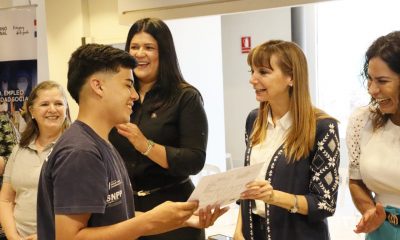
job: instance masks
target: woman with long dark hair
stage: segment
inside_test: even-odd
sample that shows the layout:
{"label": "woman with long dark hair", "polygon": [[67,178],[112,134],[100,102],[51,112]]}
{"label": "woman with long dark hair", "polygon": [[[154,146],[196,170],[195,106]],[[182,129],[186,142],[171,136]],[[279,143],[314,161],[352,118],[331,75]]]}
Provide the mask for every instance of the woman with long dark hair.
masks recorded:
{"label": "woman with long dark hair", "polygon": [[354,204],[363,216],[355,228],[356,233],[367,233],[366,239],[371,240],[396,240],[400,239],[400,174],[400,85],[400,31],[395,31],[375,40],[366,52],[363,73],[366,80],[371,100],[368,106],[357,109],[350,118],[347,131],[347,144],[349,151],[349,185]]}
{"label": "woman with long dark hair", "polygon": [[[137,59],[138,66],[134,70],[135,88],[139,95],[139,100],[134,104],[131,119],[132,125],[120,125],[110,133],[110,140],[118,150],[125,162],[132,182],[135,195],[135,208],[139,211],[147,211],[166,201],[187,201],[194,187],[188,175],[196,175],[203,167],[205,162],[208,131],[207,118],[204,110],[202,97],[198,90],[185,81],[180,71],[177,57],[171,33],[167,25],[159,19],[151,18],[145,18],[134,23],[128,33],[125,50]],[[178,239],[205,240],[204,230],[192,228],[183,228],[165,234],[140,238],[141,239]]]}

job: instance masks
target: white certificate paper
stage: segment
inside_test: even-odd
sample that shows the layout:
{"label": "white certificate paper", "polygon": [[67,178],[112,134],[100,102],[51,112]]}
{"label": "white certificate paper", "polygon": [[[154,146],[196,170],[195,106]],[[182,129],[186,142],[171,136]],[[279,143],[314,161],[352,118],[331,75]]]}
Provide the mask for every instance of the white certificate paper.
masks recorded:
{"label": "white certificate paper", "polygon": [[237,168],[221,173],[205,176],[201,178],[198,184],[195,189],[192,193],[188,200],[199,200],[199,209],[207,207],[209,205],[213,206],[218,204],[222,206],[229,204],[240,198],[240,194],[246,189],[245,185],[250,182],[256,179],[264,163],[261,163],[253,165],[244,167]]}

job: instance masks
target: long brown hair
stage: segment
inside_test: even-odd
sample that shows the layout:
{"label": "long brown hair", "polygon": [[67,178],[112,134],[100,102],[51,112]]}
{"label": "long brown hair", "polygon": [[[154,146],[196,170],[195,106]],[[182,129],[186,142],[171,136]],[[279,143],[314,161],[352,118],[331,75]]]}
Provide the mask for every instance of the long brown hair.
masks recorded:
{"label": "long brown hair", "polygon": [[44,81],[37,85],[31,92],[27,100],[24,105],[23,116],[26,122],[26,129],[22,132],[20,141],[19,145],[22,147],[25,147],[29,145],[33,139],[39,135],[39,128],[36,120],[32,119],[32,116],[29,110],[33,105],[38,96],[39,91],[43,90],[47,90],[57,88],[63,96],[66,107],[66,117],[62,127],[62,131],[69,127],[71,123],[70,113],[69,112],[69,108],[64,90],[59,84],[53,81]]}
{"label": "long brown hair", "polygon": [[[289,90],[290,103],[289,110],[293,120],[293,123],[289,130],[288,134],[285,136],[284,147],[285,154],[289,161],[297,161],[304,157],[308,156],[314,145],[316,132],[316,119],[329,118],[330,116],[318,109],[312,106],[309,90],[307,61],[304,54],[298,45],[294,43],[280,40],[272,40],[255,47],[249,54],[247,60],[249,66],[267,67],[271,68],[271,57],[275,55],[278,60],[278,66],[284,74],[291,77],[294,85]],[[251,142],[253,145],[261,143],[267,136],[267,124],[268,114],[270,110],[270,106],[268,102],[261,102],[260,104],[258,116],[254,124],[253,131],[250,137]]]}

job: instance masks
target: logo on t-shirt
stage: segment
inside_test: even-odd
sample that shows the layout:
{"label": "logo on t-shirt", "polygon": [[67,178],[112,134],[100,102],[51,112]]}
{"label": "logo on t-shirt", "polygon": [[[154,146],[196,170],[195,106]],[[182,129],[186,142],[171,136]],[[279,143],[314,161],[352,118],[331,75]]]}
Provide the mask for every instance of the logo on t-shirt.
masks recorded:
{"label": "logo on t-shirt", "polygon": [[108,207],[114,206],[121,203],[122,194],[123,192],[121,188],[121,180],[113,180],[109,182],[109,193],[107,196],[107,201],[106,199],[107,204],[107,208]]}

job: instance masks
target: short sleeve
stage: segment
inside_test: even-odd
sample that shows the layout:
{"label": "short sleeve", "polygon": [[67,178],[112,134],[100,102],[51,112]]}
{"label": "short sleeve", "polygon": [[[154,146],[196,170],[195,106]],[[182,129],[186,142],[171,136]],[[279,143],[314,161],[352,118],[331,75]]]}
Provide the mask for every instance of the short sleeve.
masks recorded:
{"label": "short sleeve", "polygon": [[91,213],[104,213],[106,205],[106,201],[108,189],[106,168],[102,158],[98,153],[87,150],[87,151],[80,149],[80,150],[59,154],[55,158],[55,163],[52,170],[53,187],[54,195],[54,208],[56,214],[68,214]]}
{"label": "short sleeve", "polygon": [[367,123],[369,114],[369,110],[368,107],[364,107],[358,109],[350,116],[346,133],[346,142],[348,151],[349,165],[349,178],[358,180],[361,179],[360,168],[360,157],[361,149],[360,151],[361,134]]}
{"label": "short sleeve", "polygon": [[15,145],[8,159],[3,176],[3,183],[10,183],[11,181],[11,177],[13,169],[16,156],[19,149],[19,145]]}

